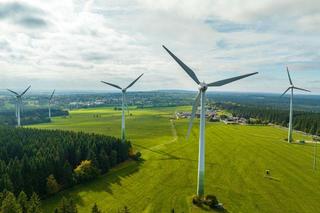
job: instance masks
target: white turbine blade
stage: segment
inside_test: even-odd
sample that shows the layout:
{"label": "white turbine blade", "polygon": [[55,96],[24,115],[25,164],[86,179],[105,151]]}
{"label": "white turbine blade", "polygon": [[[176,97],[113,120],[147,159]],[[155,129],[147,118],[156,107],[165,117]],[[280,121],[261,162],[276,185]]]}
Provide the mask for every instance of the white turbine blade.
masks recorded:
{"label": "white turbine blade", "polygon": [[127,86],[125,89],[126,90],[132,86],[142,77],[144,73],[143,72],[140,76]]}
{"label": "white turbine blade", "polygon": [[292,87],[295,89],[308,92],[312,92],[309,90],[297,87]]}
{"label": "white turbine blade", "polygon": [[254,73],[247,74],[231,78],[218,81],[216,82],[210,83],[206,86],[212,87],[216,87],[231,83],[232,82],[239,80],[243,78],[249,77],[249,76],[253,75],[258,74],[258,72],[254,72]]}
{"label": "white turbine blade", "polygon": [[169,50],[163,45],[162,45],[163,47],[173,58],[187,73],[197,84],[200,84],[200,82],[194,72],[185,64],[177,57]]}
{"label": "white turbine blade", "polygon": [[49,99],[51,101],[54,95],[55,91],[54,89]]}
{"label": "white turbine blade", "polygon": [[16,92],[12,90],[8,89],[7,88],[8,91],[16,95],[17,96],[18,96],[20,95]]}
{"label": "white turbine blade", "polygon": [[286,90],[285,91],[280,97],[283,97],[291,88],[290,87]]}
{"label": "white turbine blade", "polygon": [[188,130],[186,138],[188,139],[189,138],[193,123],[194,118],[197,110],[198,105],[199,107],[200,97],[200,93],[201,95],[200,91],[196,97],[194,104],[193,104],[191,116],[190,118]]}
{"label": "white turbine blade", "polygon": [[290,84],[293,85],[291,77],[289,71],[288,66],[287,68],[287,72]]}
{"label": "white turbine blade", "polygon": [[22,96],[31,88],[31,85],[29,85],[27,89],[22,93],[19,95]]}
{"label": "white turbine blade", "polygon": [[103,81],[101,81],[101,82],[116,88],[122,90],[122,88],[120,86],[110,83]]}

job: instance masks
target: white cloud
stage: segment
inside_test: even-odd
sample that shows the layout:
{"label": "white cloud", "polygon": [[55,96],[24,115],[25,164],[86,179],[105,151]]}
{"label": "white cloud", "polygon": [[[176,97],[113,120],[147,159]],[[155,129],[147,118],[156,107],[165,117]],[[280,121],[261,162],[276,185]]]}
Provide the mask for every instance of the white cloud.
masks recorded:
{"label": "white cloud", "polygon": [[[273,77],[275,70],[279,70],[278,75],[283,77],[283,84],[287,83],[282,69],[284,65],[288,64],[298,71],[304,69],[315,72],[319,65],[313,62],[320,60],[319,45],[320,2],[316,1],[286,0],[279,2],[269,0],[255,1],[215,0],[189,1],[167,0],[152,1],[148,0],[98,0],[64,1],[20,0],[19,3],[12,1],[2,1],[0,12],[0,29],[5,29],[0,36],[0,80],[2,87],[20,87],[23,82],[34,84],[34,89],[49,89],[57,85],[58,89],[107,89],[104,85],[99,84],[99,80],[111,80],[123,85],[143,72],[147,73],[135,87],[135,89],[165,89],[172,88],[193,89],[195,85],[161,47],[164,43],[191,67],[195,69],[200,79],[211,81],[247,72],[260,71],[262,77],[258,77],[248,86],[239,82],[223,88],[229,90],[238,89],[259,91],[264,90],[263,77],[280,79]],[[275,85],[272,89],[276,91],[284,85]],[[18,6],[19,9],[12,10],[12,5]]]}

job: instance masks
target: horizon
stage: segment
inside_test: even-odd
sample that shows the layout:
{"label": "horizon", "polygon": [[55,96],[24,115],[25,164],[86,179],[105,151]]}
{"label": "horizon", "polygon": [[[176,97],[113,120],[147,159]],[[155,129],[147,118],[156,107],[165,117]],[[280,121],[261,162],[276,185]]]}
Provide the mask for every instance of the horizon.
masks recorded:
{"label": "horizon", "polygon": [[[91,89],[93,90],[87,89],[89,90],[75,90],[69,89],[71,90],[56,90],[55,93],[57,95],[66,95],[72,94],[70,95],[77,94],[81,95],[84,94],[112,94],[117,93],[121,94],[121,91],[113,89],[109,90],[102,90],[104,89],[97,90]],[[213,93],[220,94],[224,93],[231,94],[241,94],[262,95],[280,95],[284,92],[268,92],[240,91],[225,91],[221,90],[217,91],[208,90],[206,94],[215,94]],[[159,89],[155,90],[128,90],[127,93],[131,93],[164,92],[170,92],[191,93],[195,93],[195,95],[198,91],[197,90],[175,89]],[[24,95],[26,96],[41,95],[49,95],[51,94],[53,90],[38,90],[34,91],[31,86],[29,91]],[[315,96],[320,96],[320,93],[309,93],[297,92],[293,94],[296,96],[304,96],[308,97]],[[12,94],[6,89],[0,89],[0,95],[12,96]],[[16,90],[13,90],[17,92],[19,92],[18,93],[23,91],[24,89],[18,90],[20,89]],[[283,96],[285,97],[289,96],[288,93]]]}

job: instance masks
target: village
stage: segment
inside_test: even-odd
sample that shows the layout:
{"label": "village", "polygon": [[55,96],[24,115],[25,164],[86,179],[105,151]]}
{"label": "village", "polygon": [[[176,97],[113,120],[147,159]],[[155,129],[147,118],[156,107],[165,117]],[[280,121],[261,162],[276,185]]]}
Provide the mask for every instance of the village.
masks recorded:
{"label": "village", "polygon": [[[222,122],[226,124],[237,124],[244,125],[248,123],[248,121],[246,118],[240,117],[235,117],[228,113],[224,113],[224,111],[219,109],[216,109],[208,107],[209,108],[206,108],[205,116],[206,118],[209,122]],[[191,116],[191,112],[177,112],[175,113],[175,117],[178,121],[178,119],[189,119]],[[198,109],[196,113],[196,117],[199,118],[200,118],[200,110]]]}

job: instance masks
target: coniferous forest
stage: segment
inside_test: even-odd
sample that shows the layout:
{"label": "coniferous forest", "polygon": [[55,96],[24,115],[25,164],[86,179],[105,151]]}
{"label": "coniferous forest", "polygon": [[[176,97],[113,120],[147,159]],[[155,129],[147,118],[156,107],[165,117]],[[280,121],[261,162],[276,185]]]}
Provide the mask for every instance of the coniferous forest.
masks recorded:
{"label": "coniferous forest", "polygon": [[[21,112],[22,116],[21,117],[21,121],[22,125],[27,125],[41,123],[45,123],[50,122],[50,118],[48,116],[48,109],[42,108],[38,109],[28,109]],[[15,112],[12,110],[8,110],[4,111],[0,111],[0,125],[2,124],[10,126],[15,126],[17,122],[16,120]],[[51,109],[51,113],[53,117],[56,116],[65,116],[69,115],[68,111],[63,110],[59,109]]]}
{"label": "coniferous forest", "polygon": [[[243,105],[227,102],[223,103],[214,103],[218,107],[229,111],[235,116],[239,117],[243,117],[247,119],[253,118],[257,119],[253,122],[256,124],[266,124],[271,123],[282,126],[287,127],[289,122],[289,111],[282,109],[278,109],[271,107],[253,106]],[[303,111],[293,111],[293,129],[301,131],[311,134],[316,135],[320,135],[320,113],[315,112]]]}
{"label": "coniferous forest", "polygon": [[104,173],[114,166],[128,159],[128,154],[131,147],[130,142],[123,143],[117,138],[107,136],[77,132],[71,132],[55,130],[42,130],[23,128],[4,127],[0,127],[0,191],[11,191],[17,196],[22,190],[29,196],[36,192],[41,198],[57,192],[64,188],[72,187],[75,184],[89,180],[100,174]]}

